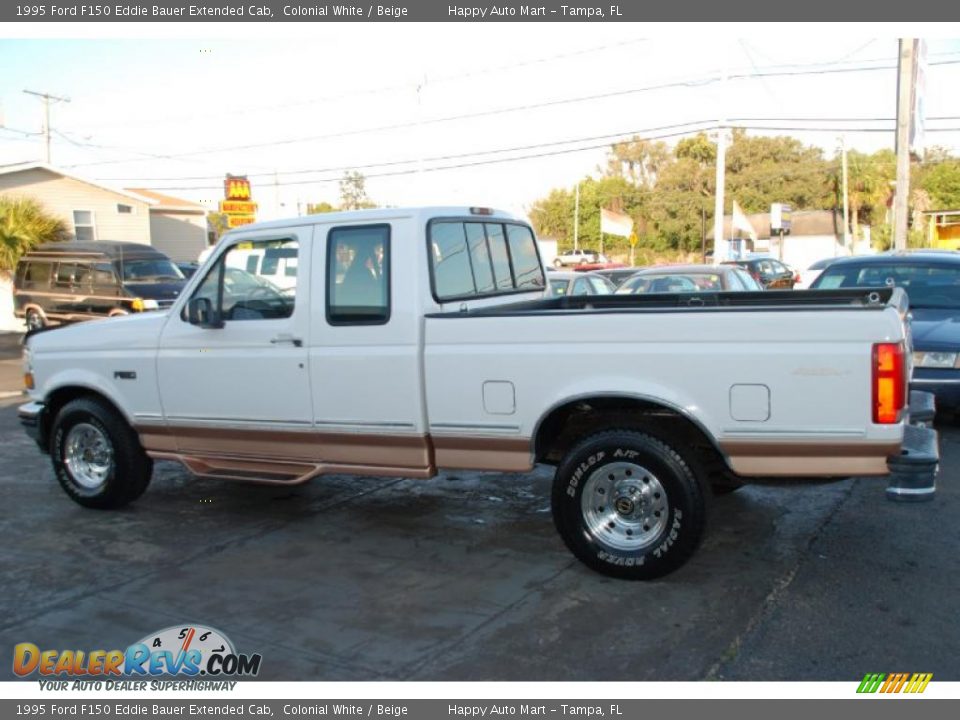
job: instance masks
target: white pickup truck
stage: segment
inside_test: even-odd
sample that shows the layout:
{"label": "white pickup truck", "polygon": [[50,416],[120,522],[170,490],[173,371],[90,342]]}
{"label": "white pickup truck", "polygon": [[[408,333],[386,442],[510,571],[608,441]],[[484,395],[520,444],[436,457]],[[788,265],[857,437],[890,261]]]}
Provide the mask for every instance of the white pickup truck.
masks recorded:
{"label": "white pickup truck", "polygon": [[[806,478],[888,474],[888,458],[910,457],[914,471],[934,476],[938,454],[934,430],[908,426],[907,396],[911,351],[902,290],[751,293],[545,298],[545,275],[529,225],[503,212],[467,207],[396,209],[328,214],[249,226],[227,233],[169,311],[92,322],[31,335],[25,344],[25,380],[32,400],[19,409],[20,420],[52,461],[57,479],[70,497],[87,508],[115,508],[140,497],[150,481],[153,459],[177,460],[199,476],[287,485],[329,473],[430,478],[444,469],[526,472],[539,462],[557,466],[551,502],[557,529],[573,553],[590,567],[610,575],[638,579],[658,577],[677,568],[692,554],[703,536],[710,488],[729,489],[757,477]],[[294,281],[282,289],[233,261],[254,251],[296,257]]]}

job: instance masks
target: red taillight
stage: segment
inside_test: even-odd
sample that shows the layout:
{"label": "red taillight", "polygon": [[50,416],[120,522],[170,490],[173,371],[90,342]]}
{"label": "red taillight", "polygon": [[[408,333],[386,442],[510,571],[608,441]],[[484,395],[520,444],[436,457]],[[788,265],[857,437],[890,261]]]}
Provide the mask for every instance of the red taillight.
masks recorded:
{"label": "red taillight", "polygon": [[873,422],[877,424],[894,424],[899,421],[900,413],[906,403],[906,387],[907,383],[903,343],[879,343],[873,345],[872,382]]}

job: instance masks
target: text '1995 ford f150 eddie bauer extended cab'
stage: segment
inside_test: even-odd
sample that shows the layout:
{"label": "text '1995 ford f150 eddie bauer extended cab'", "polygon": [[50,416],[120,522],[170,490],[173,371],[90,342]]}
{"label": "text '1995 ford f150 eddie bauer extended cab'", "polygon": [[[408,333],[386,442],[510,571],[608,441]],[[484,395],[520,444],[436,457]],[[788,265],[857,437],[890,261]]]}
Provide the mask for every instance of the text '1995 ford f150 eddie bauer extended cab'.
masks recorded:
{"label": "text '1995 ford f150 eddie bauer extended cab'", "polygon": [[[56,476],[70,498],[90,508],[115,508],[140,497],[150,480],[153,459],[178,460],[198,476],[289,484],[332,473],[429,479],[445,468],[525,473],[539,462],[557,466],[551,504],[556,526],[571,551],[591,568],[622,578],[653,578],[674,570],[692,554],[703,536],[710,488],[731,488],[755,478],[808,478],[887,475],[889,462],[906,457],[932,481],[938,454],[935,431],[909,425],[907,395],[911,357],[905,297],[900,289],[782,293],[757,292],[545,298],[545,276],[533,232],[526,223],[500,211],[463,207],[378,210],[329,214],[249,226],[227,233],[169,311],[98,321],[29,336],[24,354],[31,401],[20,408],[20,419],[52,459]],[[282,288],[256,273],[246,260],[251,256],[285,257],[287,281]]]}

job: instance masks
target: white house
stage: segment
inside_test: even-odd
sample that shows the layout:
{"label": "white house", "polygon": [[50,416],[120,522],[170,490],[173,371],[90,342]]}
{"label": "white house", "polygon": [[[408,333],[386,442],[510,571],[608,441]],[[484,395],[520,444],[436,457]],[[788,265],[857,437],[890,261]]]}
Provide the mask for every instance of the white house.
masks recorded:
{"label": "white house", "polygon": [[[851,242],[849,246],[844,246],[843,221],[842,214],[831,210],[792,211],[790,233],[784,235],[782,245],[779,233],[771,233],[769,213],[758,213],[747,216],[757,235],[755,242],[745,238],[743,230],[731,229],[731,216],[724,216],[724,237],[737,239],[734,245],[744,252],[766,253],[797,269],[803,269],[820,259],[857,254],[868,254],[872,252],[869,241]],[[713,238],[713,232],[709,231],[707,237],[710,242]]]}

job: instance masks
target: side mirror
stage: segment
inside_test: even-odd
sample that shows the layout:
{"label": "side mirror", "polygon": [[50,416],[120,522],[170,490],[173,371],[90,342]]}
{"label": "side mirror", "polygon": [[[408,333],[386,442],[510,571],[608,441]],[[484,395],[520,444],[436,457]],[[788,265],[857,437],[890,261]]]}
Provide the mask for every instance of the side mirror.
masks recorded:
{"label": "side mirror", "polygon": [[210,299],[205,297],[194,297],[188,303],[188,322],[203,328],[212,328],[214,329],[223,327],[223,322],[214,311],[212,303]]}

